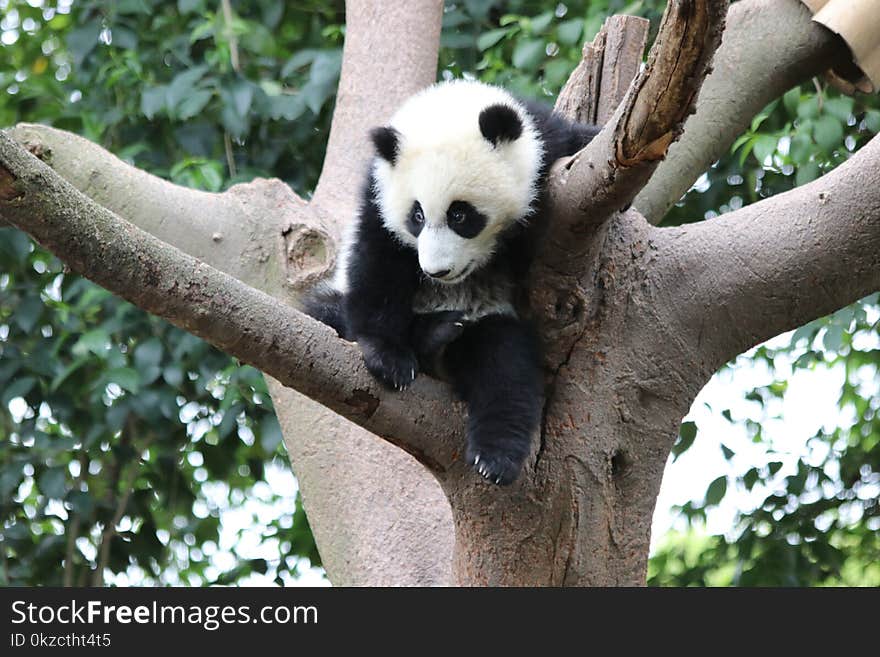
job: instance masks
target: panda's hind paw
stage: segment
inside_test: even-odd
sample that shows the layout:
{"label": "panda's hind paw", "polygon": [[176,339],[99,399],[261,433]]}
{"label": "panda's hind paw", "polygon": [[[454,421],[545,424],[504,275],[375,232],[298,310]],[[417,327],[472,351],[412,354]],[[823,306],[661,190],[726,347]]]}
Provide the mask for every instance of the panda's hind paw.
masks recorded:
{"label": "panda's hind paw", "polygon": [[496,485],[505,486],[514,482],[522,469],[523,460],[519,455],[507,450],[495,448],[491,449],[469,448],[466,455],[468,462],[484,479]]}

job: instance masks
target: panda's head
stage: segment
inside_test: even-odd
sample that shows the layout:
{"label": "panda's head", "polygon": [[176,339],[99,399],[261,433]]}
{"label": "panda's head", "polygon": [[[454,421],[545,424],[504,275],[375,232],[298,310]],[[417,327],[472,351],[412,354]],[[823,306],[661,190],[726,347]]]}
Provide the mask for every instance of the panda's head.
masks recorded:
{"label": "panda's head", "polygon": [[377,155],[374,166],[375,192],[387,228],[403,243],[416,249],[422,271],[437,281],[454,285],[491,260],[503,231],[528,217],[536,194],[543,147],[530,115],[510,94],[499,88],[468,80],[436,84],[408,100],[392,118],[388,126],[374,129],[371,134]]}

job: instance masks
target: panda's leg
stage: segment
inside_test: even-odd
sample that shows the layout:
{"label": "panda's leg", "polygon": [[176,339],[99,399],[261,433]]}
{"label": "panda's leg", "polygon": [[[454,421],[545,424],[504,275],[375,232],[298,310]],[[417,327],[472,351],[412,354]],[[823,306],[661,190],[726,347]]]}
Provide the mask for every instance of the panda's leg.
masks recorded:
{"label": "panda's leg", "polygon": [[370,373],[384,385],[392,389],[403,390],[412,383],[418,372],[417,356],[410,342],[409,332],[413,317],[413,298],[417,288],[419,267],[416,252],[399,244],[384,227],[375,204],[368,197],[360,216],[347,264],[348,289],[344,297],[344,313],[348,332],[357,342],[362,352],[365,364]]}
{"label": "panda's leg", "polygon": [[543,403],[543,377],[538,339],[529,325],[512,317],[493,315],[466,326],[460,338],[446,348],[444,363],[458,394],[468,406],[466,459],[483,477],[499,485],[509,484],[516,479],[529,452],[532,438],[539,426]]}

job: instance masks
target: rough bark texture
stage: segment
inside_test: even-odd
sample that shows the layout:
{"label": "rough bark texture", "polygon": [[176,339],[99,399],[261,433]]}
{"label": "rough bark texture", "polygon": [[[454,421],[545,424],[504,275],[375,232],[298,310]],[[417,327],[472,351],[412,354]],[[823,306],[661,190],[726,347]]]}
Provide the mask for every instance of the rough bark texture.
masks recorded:
{"label": "rough bark texture", "polygon": [[[546,341],[547,401],[542,427],[522,477],[503,490],[482,481],[457,456],[463,445],[461,409],[444,385],[422,377],[409,392],[393,395],[380,390],[365,374],[355,348],[285,304],[332,263],[340,221],[351,216],[357,189],[351,186],[366,158],[365,128],[381,123],[402,98],[433,79],[442,3],[425,1],[378,8],[367,2],[349,2],[343,74],[327,160],[315,198],[308,205],[276,181],[258,181],[216,196],[189,192],[141,173],[74,137],[36,126],[20,126],[12,135],[51,163],[51,170],[10,139],[0,138],[0,217],[24,228],[86,275],[273,374],[272,393],[315,534],[331,578],[336,584],[644,584],[651,518],[664,466],[683,414],[716,367],[758,341],[851,302],[880,286],[880,141],[876,138],[838,170],[802,188],[712,220],[673,229],[654,228],[636,209],[619,210],[634,198],[681,129],[721,35],[722,3],[694,0],[671,3],[645,72],[638,77],[599,137],[578,155],[555,166],[552,186],[557,220],[533,272],[532,301]],[[566,110],[583,117],[621,98],[622,78],[605,70],[577,83],[589,93],[565,98]],[[746,0],[737,6],[766,12],[761,23],[778,25],[789,0],[771,3]],[[636,70],[636,47],[619,48],[618,70]],[[359,426],[340,419],[282,384],[321,401]],[[825,47],[815,40],[805,46],[804,59]],[[747,49],[752,35],[740,29],[738,50]],[[608,50],[613,23],[598,46]]]}
{"label": "rough bark texture", "polygon": [[581,61],[570,76],[555,105],[556,111],[576,121],[603,126],[613,114],[639,70],[648,37],[649,21],[635,16],[613,16],[608,18],[592,42],[584,45]]}
{"label": "rough bark texture", "polygon": [[670,148],[668,156],[636,198],[634,205],[652,223],[658,224],[668,211],[690,188],[700,175],[725,153],[736,138],[746,130],[753,117],[770,102],[791,88],[826,70],[842,58],[849,59],[848,49],[842,40],[824,27],[812,21],[810,13],[800,0],[743,0],[731,6],[722,43],[716,54],[712,72],[701,89],[696,114],[688,122],[684,137]]}
{"label": "rough bark texture", "polygon": [[[450,583],[453,537],[450,506],[434,478],[407,454],[302,395],[270,381],[270,388],[308,516],[331,582],[344,585],[437,585]],[[324,166],[317,189],[309,206],[311,221],[320,218],[337,234],[342,225],[353,218],[369,147],[366,130],[383,123],[407,96],[435,81],[443,2],[439,0],[414,0],[403,3],[380,3],[364,0],[346,2],[346,36],[340,82]],[[289,279],[298,280],[300,270],[297,262],[290,262]]]}
{"label": "rough bark texture", "polygon": [[[659,161],[664,157],[671,143],[681,135],[684,121],[694,110],[694,103],[715,51],[721,41],[727,2],[674,1],[669,3],[645,68],[637,77],[623,101],[595,139],[581,152],[558,164],[549,184],[554,204],[554,230],[565,229],[580,231],[606,219],[610,214],[628,206],[650,178]],[[612,76],[603,73],[602,80],[612,81],[611,96],[618,97],[619,86]],[[570,236],[566,235],[562,239],[569,241]]]}

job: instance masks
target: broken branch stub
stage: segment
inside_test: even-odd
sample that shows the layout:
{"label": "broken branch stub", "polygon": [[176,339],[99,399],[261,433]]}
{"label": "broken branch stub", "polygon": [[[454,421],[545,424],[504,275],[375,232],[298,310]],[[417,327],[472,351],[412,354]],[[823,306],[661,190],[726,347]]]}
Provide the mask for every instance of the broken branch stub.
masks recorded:
{"label": "broken branch stub", "polygon": [[[615,213],[627,207],[649,180],[658,163],[665,155],[670,144],[681,135],[685,119],[692,113],[698,92],[710,68],[713,55],[720,43],[728,2],[714,0],[674,0],[669,3],[646,65],[629,87],[623,100],[598,136],[580,152],[554,166],[548,183],[550,199],[554,214],[551,241],[568,246],[575,261],[593,228],[603,223]],[[577,88],[589,96],[594,85],[589,71],[580,70],[558,106],[564,111],[577,113],[577,105],[567,96]],[[623,87],[623,74],[610,75],[604,71],[610,40],[606,34],[603,46],[603,78],[608,78],[609,98],[615,97]],[[630,61],[638,41],[628,36],[613,48],[623,61]],[[602,108],[597,100],[584,96],[583,106],[589,109],[595,101],[597,113]],[[604,95],[605,79],[599,85],[600,98]],[[584,66],[594,70],[598,62],[591,61]],[[587,49],[588,56],[593,57],[596,51]]]}

